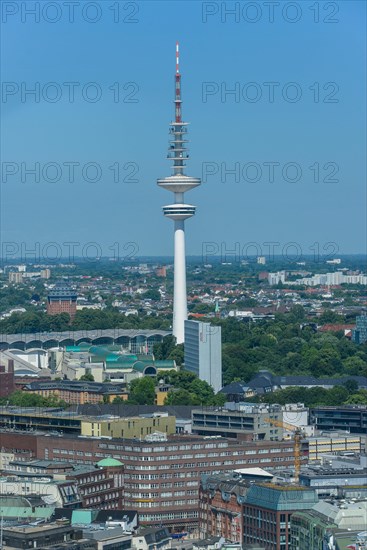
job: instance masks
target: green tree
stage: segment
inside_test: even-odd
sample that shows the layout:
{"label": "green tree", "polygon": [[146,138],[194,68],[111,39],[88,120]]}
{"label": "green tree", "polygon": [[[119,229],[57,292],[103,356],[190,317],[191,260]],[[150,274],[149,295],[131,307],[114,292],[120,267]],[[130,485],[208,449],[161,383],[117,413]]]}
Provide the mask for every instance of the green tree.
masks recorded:
{"label": "green tree", "polygon": [[129,402],[138,404],[143,405],[153,405],[155,400],[155,386],[154,381],[151,377],[145,376],[146,377],[134,379],[130,384]]}
{"label": "green tree", "polygon": [[350,404],[367,405],[367,390],[362,389],[348,397],[347,401],[346,399],[346,404]]}
{"label": "green tree", "polygon": [[365,375],[366,371],[366,362],[360,357],[356,355],[346,358],[343,362],[343,364],[344,368],[348,374],[353,375]]}
{"label": "green tree", "polygon": [[200,402],[198,398],[187,390],[183,389],[179,389],[176,391],[169,391],[165,400],[165,405],[200,405]]}
{"label": "green tree", "polygon": [[94,376],[90,373],[88,373],[83,375],[78,379],[81,381],[87,381],[94,382]]}
{"label": "green tree", "polygon": [[159,291],[155,289],[150,289],[148,290],[141,296],[145,299],[150,299],[154,301],[160,301],[161,299],[161,295]]}
{"label": "green tree", "polygon": [[176,364],[180,367],[184,361],[184,345],[182,344],[177,344],[168,355],[168,359],[175,360]]}
{"label": "green tree", "polygon": [[350,394],[356,393],[358,390],[358,385],[357,381],[352,379],[348,379],[345,383],[344,386]]}
{"label": "green tree", "polygon": [[114,398],[112,402],[114,404],[124,404],[127,402],[120,397],[118,396]]}

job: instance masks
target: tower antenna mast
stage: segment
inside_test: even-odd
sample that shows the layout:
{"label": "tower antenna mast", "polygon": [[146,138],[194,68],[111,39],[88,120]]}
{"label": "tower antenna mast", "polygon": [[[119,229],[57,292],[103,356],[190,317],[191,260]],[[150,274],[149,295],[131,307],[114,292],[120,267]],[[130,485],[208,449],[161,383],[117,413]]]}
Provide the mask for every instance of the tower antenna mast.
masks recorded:
{"label": "tower antenna mast", "polygon": [[202,180],[184,174],[187,161],[189,157],[186,145],[188,141],[186,137],[188,123],[182,121],[182,107],[180,61],[179,43],[177,41],[176,48],[175,91],[174,96],[175,113],[174,120],[170,125],[169,131],[171,138],[167,158],[173,162],[172,175],[157,180],[157,185],[174,193],[174,203],[163,207],[163,214],[174,221],[174,287],[173,310],[173,334],[176,338],[177,343],[184,343],[184,323],[187,318],[186,262],[185,247],[185,234],[184,221],[195,214],[196,207],[184,202],[184,193],[200,185]]}

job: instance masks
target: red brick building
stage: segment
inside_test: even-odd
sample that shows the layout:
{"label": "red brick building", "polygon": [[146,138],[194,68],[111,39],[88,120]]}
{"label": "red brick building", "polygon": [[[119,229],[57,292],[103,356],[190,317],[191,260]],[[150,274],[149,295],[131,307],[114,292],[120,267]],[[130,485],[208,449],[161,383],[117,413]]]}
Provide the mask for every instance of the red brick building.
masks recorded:
{"label": "red brick building", "polygon": [[47,314],[51,315],[55,315],[63,313],[68,313],[72,321],[76,313],[77,299],[77,292],[70,288],[70,287],[63,284],[57,284],[49,293],[47,299]]}
{"label": "red brick building", "polygon": [[10,395],[11,393],[15,391],[14,368],[14,364],[13,360],[8,360],[8,364],[7,369],[4,365],[0,365],[0,398],[6,397]]}
{"label": "red brick building", "polygon": [[198,529],[199,495],[199,484],[201,474],[212,475],[252,465],[266,467],[284,468],[285,464],[291,467],[294,463],[294,443],[290,441],[281,441],[277,442],[263,441],[254,442],[228,439],[219,437],[187,436],[169,436],[167,440],[147,441],[120,439],[89,439],[71,435],[56,436],[50,435],[31,435],[27,433],[7,432],[0,432],[0,447],[19,456],[23,452],[32,451],[35,458],[62,461],[71,461],[76,464],[95,464],[103,458],[113,458],[124,463],[124,508],[138,511],[141,522],[151,525],[159,525],[163,523],[175,530],[187,530],[191,532]]}
{"label": "red brick building", "polygon": [[311,488],[285,484],[278,484],[266,482],[252,483],[244,479],[234,479],[229,476],[215,476],[205,479],[204,475],[200,486],[199,505],[199,534],[201,538],[223,537],[227,540],[244,546],[253,545],[260,546],[268,550],[290,550],[290,518],[295,511],[311,509],[318,500],[316,492]]}
{"label": "red brick building", "polygon": [[199,536],[204,539],[214,537],[222,537],[234,543],[242,544],[243,538],[243,516],[242,511],[245,498],[247,492],[250,484],[247,480],[239,479],[235,479],[231,475],[226,476],[222,475],[220,476],[204,476],[200,483],[199,498]]}

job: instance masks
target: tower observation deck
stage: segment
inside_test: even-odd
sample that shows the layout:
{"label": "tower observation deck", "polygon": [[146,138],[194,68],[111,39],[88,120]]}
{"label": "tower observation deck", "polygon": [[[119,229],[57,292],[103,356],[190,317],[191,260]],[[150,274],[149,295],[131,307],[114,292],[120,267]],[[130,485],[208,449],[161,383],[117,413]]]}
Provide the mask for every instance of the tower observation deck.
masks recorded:
{"label": "tower observation deck", "polygon": [[172,192],[174,196],[174,202],[163,207],[163,214],[174,221],[174,289],[173,312],[173,334],[176,338],[177,343],[184,343],[184,322],[187,318],[186,264],[185,249],[185,232],[184,221],[195,214],[196,207],[185,203],[184,194],[188,191],[200,185],[201,179],[185,175],[186,162],[189,158],[187,146],[187,129],[188,123],[182,121],[181,77],[179,63],[179,46],[177,42],[176,51],[175,96],[174,100],[175,108],[175,119],[170,124],[169,130],[170,138],[167,159],[173,162],[172,167],[172,175],[157,180],[158,186]]}

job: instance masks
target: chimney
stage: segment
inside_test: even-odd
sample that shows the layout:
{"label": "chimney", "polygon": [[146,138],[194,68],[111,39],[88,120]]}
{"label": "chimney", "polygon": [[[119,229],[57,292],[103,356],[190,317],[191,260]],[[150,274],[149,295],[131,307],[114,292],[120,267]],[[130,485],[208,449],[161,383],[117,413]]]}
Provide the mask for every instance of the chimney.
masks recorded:
{"label": "chimney", "polygon": [[8,372],[10,373],[14,373],[14,360],[10,359],[8,361]]}

